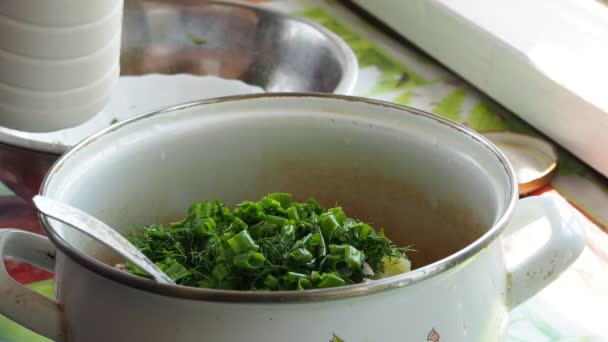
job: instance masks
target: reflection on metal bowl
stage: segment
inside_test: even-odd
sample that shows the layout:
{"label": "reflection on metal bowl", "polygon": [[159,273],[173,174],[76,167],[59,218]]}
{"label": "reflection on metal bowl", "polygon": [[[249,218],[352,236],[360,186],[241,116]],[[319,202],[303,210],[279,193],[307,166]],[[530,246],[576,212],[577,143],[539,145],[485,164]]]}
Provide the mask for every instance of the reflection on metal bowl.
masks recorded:
{"label": "reflection on metal bowl", "polygon": [[348,46],[334,34],[315,24],[293,17],[254,7],[216,2],[182,1],[163,3],[140,1],[126,1],[123,28],[122,54],[121,59],[122,73],[126,75],[140,75],[149,73],[211,75],[232,79],[239,79],[249,84],[256,85],[273,92],[286,91],[335,93],[342,94],[349,93],[354,86],[358,70],[356,58]]}

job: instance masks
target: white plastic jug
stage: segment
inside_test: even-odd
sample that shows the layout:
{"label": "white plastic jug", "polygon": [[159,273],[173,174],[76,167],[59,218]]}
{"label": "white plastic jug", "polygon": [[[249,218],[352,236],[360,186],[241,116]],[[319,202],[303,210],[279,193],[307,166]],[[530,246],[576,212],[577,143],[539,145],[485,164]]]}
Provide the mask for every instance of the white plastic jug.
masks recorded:
{"label": "white plastic jug", "polygon": [[29,0],[0,1],[0,126],[31,132],[49,132],[76,126],[83,123],[99,113],[108,102],[112,89],[118,78],[123,4],[123,0],[55,0],[51,1]]}

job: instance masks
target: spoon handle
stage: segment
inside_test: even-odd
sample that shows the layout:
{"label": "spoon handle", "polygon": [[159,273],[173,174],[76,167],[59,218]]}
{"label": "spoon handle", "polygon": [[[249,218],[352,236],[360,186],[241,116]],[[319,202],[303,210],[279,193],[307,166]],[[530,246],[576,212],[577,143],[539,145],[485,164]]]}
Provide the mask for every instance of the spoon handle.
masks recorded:
{"label": "spoon handle", "polygon": [[48,197],[37,195],[32,200],[41,213],[47,216],[69,225],[75,228],[101,243],[110,248],[148,273],[153,279],[159,283],[170,284],[176,284],[173,280],[156,266],[156,265],[119,233],[104,223],[92,216],[78,209]]}

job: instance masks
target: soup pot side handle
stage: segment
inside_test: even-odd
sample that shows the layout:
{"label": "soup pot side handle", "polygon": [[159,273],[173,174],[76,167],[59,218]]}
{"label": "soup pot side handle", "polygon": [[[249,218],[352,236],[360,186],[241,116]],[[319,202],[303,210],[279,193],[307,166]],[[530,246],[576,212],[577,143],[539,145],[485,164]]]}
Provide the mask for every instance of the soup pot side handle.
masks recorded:
{"label": "soup pot side handle", "polygon": [[[57,303],[23,286],[10,277],[3,262],[0,262],[0,313],[34,331],[55,341],[65,341],[64,327],[61,308]],[[11,257],[31,264],[53,273],[54,265],[55,248],[47,238],[36,234],[14,229],[0,229],[0,257]]]}
{"label": "soup pot side handle", "polygon": [[507,305],[511,309],[524,302],[539,292],[553,281],[576,260],[583,251],[586,241],[582,220],[576,215],[578,215],[563,199],[555,197],[529,197],[519,201],[516,210],[504,235],[509,235],[523,228],[530,229],[538,229],[542,228],[532,224],[536,222],[542,223],[541,219],[545,219],[551,229],[547,242],[515,266],[507,267]]}

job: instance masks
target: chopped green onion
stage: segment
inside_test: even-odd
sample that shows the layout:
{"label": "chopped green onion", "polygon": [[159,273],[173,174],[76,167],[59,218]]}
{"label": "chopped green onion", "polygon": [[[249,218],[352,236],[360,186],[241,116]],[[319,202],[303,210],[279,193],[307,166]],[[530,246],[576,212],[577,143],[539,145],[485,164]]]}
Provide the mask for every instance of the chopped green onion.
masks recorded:
{"label": "chopped green onion", "polygon": [[271,289],[275,289],[278,288],[279,284],[279,279],[278,279],[272,275],[269,275],[265,278],[264,283],[267,287]]}
{"label": "chopped green onion", "polygon": [[281,203],[278,201],[268,197],[264,197],[259,202],[265,210],[272,211],[280,211],[282,208]]}
{"label": "chopped green onion", "polygon": [[175,262],[172,264],[166,269],[164,271],[167,275],[175,281],[176,281],[188,275],[190,273],[189,272],[184,266],[177,262]]}
{"label": "chopped green onion", "polygon": [[294,272],[289,272],[283,277],[284,279],[285,280],[291,282],[296,282],[300,279],[303,278],[307,278],[309,277],[305,274]]}
{"label": "chopped green onion", "polygon": [[312,250],[316,247],[320,245],[322,241],[322,235],[318,233],[313,233],[315,234],[310,234],[306,237],[309,237],[304,242],[304,246],[309,249]]}
{"label": "chopped green onion", "polygon": [[287,211],[288,218],[294,221],[299,221],[300,219],[297,208],[293,206],[292,206],[288,208]]}
{"label": "chopped green onion", "polygon": [[129,271],[130,272],[133,274],[143,277],[149,278],[150,277],[147,272],[144,271],[136,265],[127,260],[125,261],[125,265]]}
{"label": "chopped green onion", "polygon": [[319,203],[315,199],[311,198],[305,202],[305,203],[312,212],[318,215],[322,214],[324,210]]}
{"label": "chopped green onion", "polygon": [[316,285],[317,288],[324,288],[341,286],[345,284],[345,281],[336,273],[331,272],[333,273],[322,273],[318,275],[316,280],[319,282]]}
{"label": "chopped green onion", "polygon": [[363,262],[365,261],[364,256],[360,251],[353,247],[349,245],[345,245],[345,257],[344,259],[347,264],[350,268],[352,270],[357,270],[361,269]]}
{"label": "chopped green onion", "polygon": [[169,227],[172,228],[179,228],[183,227],[186,220],[182,220],[180,221],[169,223]]}
{"label": "chopped green onion", "polygon": [[[324,210],[316,200],[310,199],[302,203],[295,202],[289,193],[272,193],[255,201],[243,201],[233,210],[218,200],[192,203],[183,219],[164,226],[158,222],[132,231],[126,236],[130,242],[140,250],[180,285],[219,289],[264,291],[287,290],[302,290],[359,283],[377,273],[381,274],[388,260],[400,260],[408,248],[398,248],[386,237],[381,229],[377,231],[368,224],[347,217],[341,206]],[[125,262],[123,268],[127,271],[146,278],[150,276],[129,262]]]}
{"label": "chopped green onion", "polygon": [[198,283],[198,287],[203,288],[216,288],[218,283],[218,280],[214,277],[209,277],[202,280]]}
{"label": "chopped green onion", "polygon": [[226,266],[225,264],[217,264],[213,270],[211,272],[216,279],[220,281],[221,281],[225,278],[230,274],[230,272]]}
{"label": "chopped green onion", "polygon": [[237,233],[244,230],[248,228],[247,224],[237,217],[235,217],[230,226],[231,231],[235,233]]}
{"label": "chopped green onion", "polygon": [[260,204],[249,201],[245,201],[238,206],[235,210],[234,214],[240,219],[249,225],[254,224],[263,220],[265,215],[264,209]]}
{"label": "chopped green onion", "polygon": [[227,241],[227,242],[234,253],[241,253],[249,250],[256,249],[256,251],[258,247],[253,239],[249,234],[247,230],[243,230]]}
{"label": "chopped green onion", "polygon": [[238,279],[239,278],[233,275],[230,275],[217,283],[216,288],[228,290],[237,288],[239,283]]}
{"label": "chopped green onion", "polygon": [[249,270],[256,269],[262,266],[266,260],[263,254],[258,252],[248,251],[250,252],[240,254],[235,256],[233,260],[234,265],[243,269],[247,269]]}
{"label": "chopped green onion", "polygon": [[318,238],[319,242],[318,247],[318,256],[321,257],[325,257],[327,253],[327,251],[325,239],[318,224],[315,224],[315,233]]}
{"label": "chopped green onion", "polygon": [[270,215],[266,215],[265,221],[268,223],[275,225],[279,227],[282,227],[288,223],[288,220],[289,219],[278,216]]}
{"label": "chopped green onion", "polygon": [[[345,265],[344,259],[343,255],[333,254],[329,254],[322,260],[320,269],[323,270],[328,270],[338,272],[345,269],[344,265]],[[342,275],[346,272],[341,272]]]}
{"label": "chopped green onion", "polygon": [[336,230],[340,225],[336,218],[333,214],[324,214],[319,217],[319,223],[323,236],[325,240],[331,240]]}
{"label": "chopped green onion", "polygon": [[[311,288],[313,284],[310,284],[310,281],[308,276],[304,274],[295,272],[289,272],[284,276],[283,277],[283,281],[286,286],[291,289],[298,289],[298,287],[302,288],[302,289],[309,284]],[[305,282],[308,281],[308,284]]]}
{"label": "chopped green onion", "polygon": [[306,242],[311,238],[312,234],[313,233],[310,233],[298,240],[294,243],[292,248],[295,249],[299,248],[304,247]]}
{"label": "chopped green onion", "polygon": [[215,222],[212,218],[205,217],[203,218],[199,218],[194,221],[194,227],[195,233],[199,235],[200,236],[208,236],[213,235],[213,233],[216,227],[216,223]]}
{"label": "chopped green onion", "polygon": [[329,248],[330,254],[338,256],[343,256],[345,253],[346,245],[329,245]]}
{"label": "chopped green onion", "polygon": [[355,234],[355,238],[358,240],[362,240],[366,238],[366,237],[374,232],[374,229],[370,226],[364,223],[358,223],[350,228]]}
{"label": "chopped green onion", "polygon": [[300,278],[297,283],[296,290],[303,291],[301,290],[311,289],[312,287],[311,281],[305,278]]}
{"label": "chopped green onion", "polygon": [[281,228],[281,235],[293,237],[295,234],[295,227],[292,225],[286,225]]}
{"label": "chopped green onion", "polygon": [[274,234],[277,230],[277,225],[268,222],[264,222],[260,224],[259,234],[262,236],[266,236]]}
{"label": "chopped green onion", "polygon": [[231,238],[236,235],[232,232],[228,231],[221,236],[222,237],[216,237],[218,238],[222,241],[227,241],[231,239]]}
{"label": "chopped green onion", "polygon": [[346,216],[343,210],[339,207],[335,207],[328,210],[330,212],[331,212],[336,219],[339,225],[343,225],[347,217]]}
{"label": "chopped green onion", "polygon": [[293,265],[305,265],[311,261],[312,261],[314,257],[313,256],[307,249],[303,248],[299,248],[295,250],[294,250],[288,254],[287,258],[292,261]]}
{"label": "chopped green onion", "polygon": [[272,193],[267,195],[269,198],[279,202],[282,208],[289,208],[292,202],[292,195],[288,193]]}
{"label": "chopped green onion", "polygon": [[197,202],[199,203],[194,203],[191,207],[189,211],[190,214],[194,214],[196,219],[197,218],[208,217],[212,216],[213,204],[209,202]]}
{"label": "chopped green onion", "polygon": [[330,252],[329,259],[332,263],[331,264],[335,268],[337,263],[342,261],[346,263],[350,270],[353,271],[361,269],[362,265],[365,260],[365,257],[363,253],[354,247],[345,243],[344,245],[329,245]]}

